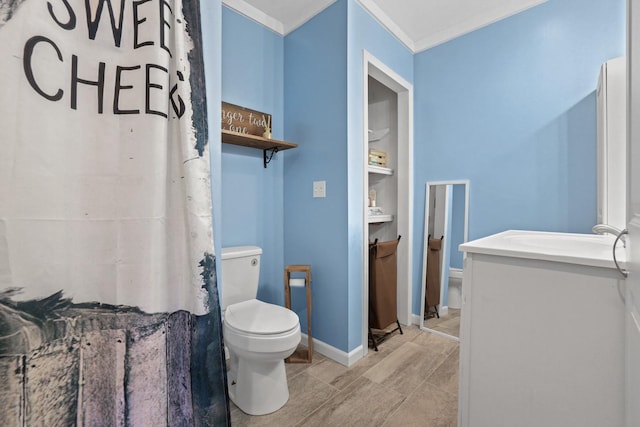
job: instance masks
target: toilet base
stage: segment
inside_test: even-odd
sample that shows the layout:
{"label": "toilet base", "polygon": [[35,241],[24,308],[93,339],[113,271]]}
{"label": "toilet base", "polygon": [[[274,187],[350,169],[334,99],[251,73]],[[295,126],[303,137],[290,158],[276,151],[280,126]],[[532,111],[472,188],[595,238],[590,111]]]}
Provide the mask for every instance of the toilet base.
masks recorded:
{"label": "toilet base", "polygon": [[289,394],[285,367],[283,359],[273,360],[240,359],[230,350],[230,366],[228,382],[229,397],[238,408],[250,415],[265,415],[276,411],[286,404],[289,398]]}

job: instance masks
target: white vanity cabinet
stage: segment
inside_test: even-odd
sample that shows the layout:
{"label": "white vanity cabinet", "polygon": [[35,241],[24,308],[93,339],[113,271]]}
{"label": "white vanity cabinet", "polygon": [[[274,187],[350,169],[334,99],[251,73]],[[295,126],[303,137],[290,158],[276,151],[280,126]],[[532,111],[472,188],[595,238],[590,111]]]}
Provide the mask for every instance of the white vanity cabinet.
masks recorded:
{"label": "white vanity cabinet", "polygon": [[[625,283],[613,262],[612,251],[613,239],[609,236],[509,231],[461,245],[466,254],[463,277],[463,305],[461,321],[459,423],[462,427],[538,426],[579,427],[622,427],[624,423],[624,306],[617,287]],[[617,252],[622,259],[624,249],[620,248]]]}

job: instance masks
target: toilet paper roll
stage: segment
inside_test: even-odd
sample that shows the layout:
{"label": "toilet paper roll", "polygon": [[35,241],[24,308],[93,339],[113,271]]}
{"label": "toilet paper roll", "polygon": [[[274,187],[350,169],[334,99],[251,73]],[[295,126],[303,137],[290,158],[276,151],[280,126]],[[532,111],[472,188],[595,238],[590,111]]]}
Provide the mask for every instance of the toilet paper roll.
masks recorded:
{"label": "toilet paper roll", "polygon": [[289,280],[289,286],[292,287],[304,287],[305,285],[305,279],[303,278],[294,278]]}

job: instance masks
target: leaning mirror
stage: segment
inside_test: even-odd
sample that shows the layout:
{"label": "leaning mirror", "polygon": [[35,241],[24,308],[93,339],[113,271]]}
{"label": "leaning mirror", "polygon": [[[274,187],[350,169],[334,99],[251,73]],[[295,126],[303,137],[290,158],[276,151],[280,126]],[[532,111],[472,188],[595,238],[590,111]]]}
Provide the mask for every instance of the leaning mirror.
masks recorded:
{"label": "leaning mirror", "polygon": [[422,279],[421,284],[421,329],[429,330],[440,335],[444,335],[458,339],[460,326],[462,271],[464,254],[458,250],[459,245],[467,241],[468,233],[469,180],[464,180],[451,181],[429,182],[426,184]]}

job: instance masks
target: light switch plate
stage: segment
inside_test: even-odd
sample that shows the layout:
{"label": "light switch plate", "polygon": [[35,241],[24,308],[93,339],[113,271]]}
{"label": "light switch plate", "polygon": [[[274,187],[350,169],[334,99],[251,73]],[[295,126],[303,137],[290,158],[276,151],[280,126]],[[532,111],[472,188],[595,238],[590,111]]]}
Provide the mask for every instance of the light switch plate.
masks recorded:
{"label": "light switch plate", "polygon": [[325,198],[326,196],[326,181],[314,181],[313,184],[313,198]]}

